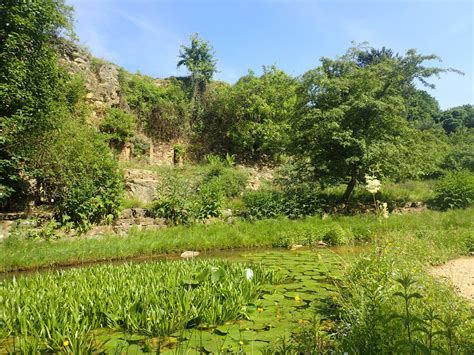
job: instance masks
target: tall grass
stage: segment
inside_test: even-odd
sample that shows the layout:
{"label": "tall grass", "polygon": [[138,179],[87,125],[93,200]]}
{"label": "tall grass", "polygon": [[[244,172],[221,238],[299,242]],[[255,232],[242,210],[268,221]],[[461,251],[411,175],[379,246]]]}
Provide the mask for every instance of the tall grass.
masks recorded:
{"label": "tall grass", "polygon": [[[348,243],[359,243],[379,240],[388,234],[397,233],[409,239],[413,248],[419,248],[429,262],[438,263],[460,254],[466,254],[474,245],[473,237],[474,223],[474,208],[469,209],[444,212],[428,211],[420,213],[397,215],[391,215],[388,219],[384,220],[372,215],[364,215],[348,217],[330,217],[325,219],[314,217],[299,220],[275,219],[252,222],[246,221],[237,221],[232,224],[221,222],[209,225],[180,226],[161,230],[133,231],[127,237],[110,235],[95,239],[81,238],[71,238],[62,240],[40,241],[27,241],[10,238],[0,244],[0,271],[24,269],[55,265],[68,265],[93,261],[110,260],[169,253],[178,253],[190,249],[202,251],[225,249],[286,246],[292,243],[309,243],[320,240],[332,229],[344,229]],[[431,245],[430,253],[426,253],[425,244],[417,244],[416,240],[426,239]]]}

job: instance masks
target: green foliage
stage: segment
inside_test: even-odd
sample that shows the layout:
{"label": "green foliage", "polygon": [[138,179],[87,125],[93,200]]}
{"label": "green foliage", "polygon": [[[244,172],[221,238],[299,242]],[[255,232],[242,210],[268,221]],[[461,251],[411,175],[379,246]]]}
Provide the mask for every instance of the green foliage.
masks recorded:
{"label": "green foliage", "polygon": [[30,2],[11,0],[1,1],[0,8],[0,75],[0,163],[0,203],[4,204],[14,197],[18,198],[21,187],[20,174],[24,174],[24,160],[27,152],[37,149],[41,141],[41,134],[54,126],[54,117],[58,104],[58,98],[63,98],[63,78],[66,74],[57,66],[57,40],[60,34],[72,36],[71,23],[71,8],[61,0],[55,1],[51,0]]}
{"label": "green foliage", "polygon": [[108,141],[112,143],[116,147],[120,147],[128,141],[133,136],[135,125],[135,120],[134,116],[120,109],[116,108],[109,108],[104,118],[99,127],[101,132],[105,133]]}
{"label": "green foliage", "polygon": [[283,192],[284,198],[283,197],[284,204],[283,208],[284,212],[288,217],[293,219],[318,214],[322,211],[323,202],[321,192],[319,186],[314,180],[313,170],[312,166],[301,161],[289,162],[281,166],[277,171],[276,182]]}
{"label": "green foliage", "polygon": [[258,190],[256,191],[250,191],[244,194],[243,199],[248,215],[249,219],[258,219],[275,218],[282,214],[283,197],[281,193],[277,191],[273,190]]}
{"label": "green foliage", "polygon": [[229,96],[228,113],[232,120],[229,126],[228,135],[232,142],[232,149],[240,156],[246,156],[253,159],[260,159],[266,157],[271,159],[278,158],[278,155],[284,153],[289,141],[290,127],[290,122],[295,112],[297,82],[284,72],[274,66],[264,67],[262,76],[258,77],[252,72],[242,78],[233,86]]}
{"label": "green foliage", "polygon": [[331,246],[335,246],[347,244],[350,241],[351,237],[349,233],[343,228],[340,225],[336,224],[328,231],[323,235],[322,240],[324,242]]}
{"label": "green foliage", "polygon": [[[248,317],[247,307],[251,308],[259,298],[261,285],[276,283],[280,278],[276,272],[257,265],[252,266],[253,277],[251,281],[246,279],[245,265],[214,261],[204,261],[192,262],[177,261],[138,264],[110,265],[46,273],[4,281],[0,285],[0,299],[1,315],[0,342],[9,337],[21,339],[19,352],[24,353],[27,345],[35,353],[47,351],[52,352],[76,352],[77,348],[86,352],[104,352],[104,341],[94,341],[91,332],[104,328],[113,328],[131,333],[145,334],[150,337],[162,337],[206,324],[218,325],[228,321]],[[111,331],[105,333],[111,341]]]}
{"label": "green foliage", "polygon": [[175,164],[180,163],[182,163],[186,153],[186,149],[184,145],[180,144],[174,144],[173,147],[173,161]]}
{"label": "green foliage", "polygon": [[157,82],[152,78],[144,75],[136,74],[131,74],[123,70],[119,70],[119,79],[120,85],[127,103],[132,111],[137,117],[137,129],[145,132],[151,137],[162,140],[172,140],[180,137],[189,132],[189,103],[185,92],[182,87],[182,83],[174,79]]}
{"label": "green foliage", "polygon": [[[421,249],[420,251],[405,239],[398,236],[399,240],[386,241],[367,256],[359,259],[349,270],[342,295],[342,319],[346,324],[339,339],[343,350],[348,352],[369,354],[386,353],[466,353],[473,344],[471,311],[468,305],[446,285],[432,279],[425,273],[425,260],[422,256],[432,241],[429,237],[419,241]],[[452,233],[446,234],[447,238],[452,237]]]}
{"label": "green foliage", "polygon": [[224,192],[222,182],[216,179],[213,179],[199,186],[198,192],[197,199],[196,203],[194,207],[194,214],[195,218],[200,219],[205,219],[214,217],[218,217],[222,214],[222,210],[224,199]]}
{"label": "green foliage", "polygon": [[440,110],[438,101],[425,91],[413,88],[405,94],[406,100],[406,117],[408,121],[413,122],[416,127],[422,130],[428,129],[434,127],[438,121],[441,112]]}
{"label": "green foliage", "polygon": [[442,168],[448,171],[457,170],[466,170],[470,171],[474,173],[474,132],[472,129],[464,132],[461,131],[450,134],[450,151],[445,157],[441,165]]}
{"label": "green foliage", "polygon": [[181,44],[179,56],[180,59],[177,64],[178,68],[183,65],[190,71],[192,80],[196,83],[209,82],[216,71],[216,60],[214,57],[214,52],[212,47],[208,41],[200,39],[198,34],[196,33],[190,36],[191,46],[187,47]]}
{"label": "green foliage", "polygon": [[435,188],[435,197],[433,203],[434,206],[443,210],[454,208],[466,208],[470,206],[474,203],[474,173],[467,171],[456,171],[452,172],[448,172],[438,183]]}
{"label": "green foliage", "polygon": [[244,170],[232,167],[233,163],[233,158],[227,155],[225,160],[222,160],[218,155],[207,155],[206,158],[208,165],[206,174],[203,180],[204,183],[212,182],[220,186],[221,189],[227,198],[231,198],[239,196],[244,191],[248,177],[248,175]]}
{"label": "green foliage", "polygon": [[447,133],[451,133],[464,130],[467,128],[474,128],[474,105],[462,105],[464,106],[455,107],[447,110],[442,113],[440,117],[440,122],[442,126]]}
{"label": "green foliage", "polygon": [[36,176],[44,188],[57,203],[58,211],[58,219],[63,222],[71,222],[77,226],[79,230],[86,230],[90,228],[91,223],[99,223],[105,220],[109,222],[117,215],[123,192],[123,177],[109,149],[99,134],[76,123],[71,122],[56,136],[51,137],[54,143],[48,148],[49,160],[47,166],[41,166]]}
{"label": "green foliage", "polygon": [[153,203],[151,210],[156,217],[165,218],[171,225],[177,225],[189,223],[192,211],[192,204],[189,198],[191,195],[192,189],[176,172],[172,172],[169,174],[164,176],[157,189],[157,198]]}
{"label": "green foliage", "polygon": [[[443,69],[423,66],[423,62],[438,58],[432,55],[426,56],[417,54],[415,50],[409,50],[404,57],[393,56],[382,54],[362,63],[359,58],[364,49],[357,47],[349,50],[345,55],[334,60],[323,58],[319,67],[304,74],[301,80],[299,109],[301,113],[300,118],[294,121],[293,130],[296,134],[295,150],[300,156],[310,159],[315,169],[316,176],[326,183],[338,183],[350,180],[343,200],[347,202],[356,182],[374,170],[385,176],[402,175],[406,172],[416,175],[429,174],[431,169],[417,164],[431,161],[430,151],[420,138],[421,133],[410,126],[405,117],[406,105],[404,94],[407,86],[412,88],[415,78],[427,86],[426,78],[447,71]],[[414,156],[420,157],[413,161]]]}

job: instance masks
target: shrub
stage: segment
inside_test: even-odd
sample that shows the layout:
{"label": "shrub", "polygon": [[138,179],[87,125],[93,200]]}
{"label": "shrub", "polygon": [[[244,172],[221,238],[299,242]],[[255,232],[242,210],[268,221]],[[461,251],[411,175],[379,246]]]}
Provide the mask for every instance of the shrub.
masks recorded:
{"label": "shrub", "polygon": [[120,109],[116,108],[110,108],[107,113],[103,121],[100,125],[100,131],[106,134],[109,141],[116,147],[120,147],[130,139],[133,135],[135,124],[135,120],[134,116]]}
{"label": "shrub", "polygon": [[243,196],[244,203],[247,209],[248,214],[249,218],[253,219],[257,219],[274,218],[283,213],[282,212],[283,197],[280,192],[273,190],[261,190],[248,192]]}
{"label": "shrub", "polygon": [[304,185],[303,186],[285,190],[284,192],[283,211],[290,219],[295,219],[318,214],[322,212],[323,203],[318,189],[316,190],[310,186]]}
{"label": "shrub", "polygon": [[314,180],[313,168],[303,162],[288,162],[281,167],[277,172],[276,181],[281,188],[284,194],[284,213],[290,218],[294,219],[317,214],[322,211],[322,201],[319,186]]}
{"label": "shrub", "polygon": [[327,232],[326,232],[321,240],[331,246],[335,246],[340,245],[347,244],[350,238],[350,234],[343,228],[340,225],[336,224]]}
{"label": "shrub", "polygon": [[436,207],[445,210],[452,208],[466,208],[473,204],[474,200],[474,174],[467,171],[458,171],[454,172],[451,172],[445,175],[439,182],[435,188],[435,194],[436,196],[432,203]]}
{"label": "shrub", "polygon": [[[29,177],[35,178],[44,195],[56,204],[56,211],[55,216],[57,220],[66,223],[72,224],[81,231],[89,229],[91,224],[111,220],[117,215],[123,193],[123,177],[114,158],[110,149],[104,141],[103,136],[92,129],[69,117],[64,117],[61,128],[49,134],[44,138],[49,144],[44,146],[44,150],[34,155],[30,161]],[[42,159],[42,155],[48,157],[47,161]]]}
{"label": "shrub", "polygon": [[216,180],[211,180],[211,181],[200,186],[199,189],[197,200],[194,206],[194,217],[198,219],[203,219],[215,217],[219,217],[222,213],[224,194],[221,184]]}
{"label": "shrub", "polygon": [[137,116],[139,128],[151,137],[161,140],[171,140],[184,136],[189,130],[189,105],[183,85],[177,80],[164,80],[158,83],[152,78],[144,75],[136,74],[131,74],[123,70],[119,70],[119,81],[124,97],[133,113]]}
{"label": "shrub", "polygon": [[157,198],[153,203],[151,210],[156,217],[165,218],[171,225],[187,224],[190,220],[192,207],[188,197],[192,195],[190,188],[183,179],[179,177],[177,173],[173,171],[171,174],[164,176],[157,189]]}

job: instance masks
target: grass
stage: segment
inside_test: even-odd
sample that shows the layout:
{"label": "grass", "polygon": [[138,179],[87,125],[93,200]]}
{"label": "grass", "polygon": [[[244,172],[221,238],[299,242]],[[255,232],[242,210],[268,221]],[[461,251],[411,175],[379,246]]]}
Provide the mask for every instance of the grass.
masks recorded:
{"label": "grass", "polygon": [[[389,203],[393,205],[402,205],[409,202],[423,202],[425,203],[434,197],[434,188],[437,180],[411,180],[409,181],[393,183],[395,182],[386,181],[382,182],[381,189],[375,196],[377,200]],[[373,203],[373,197],[366,189],[364,185],[357,185],[353,192],[351,199],[352,202],[364,202]],[[332,187],[323,190],[323,193],[334,198],[335,200],[340,201],[346,188],[345,184]]]}
{"label": "grass", "polygon": [[474,308],[454,291],[451,285],[433,277],[427,273],[427,264],[440,262],[455,256],[457,252],[472,250],[474,239],[473,229],[465,230],[465,239],[458,237],[463,233],[452,220],[444,222],[445,230],[429,230],[424,226],[411,233],[396,230],[377,241],[369,254],[357,260],[343,278],[344,284],[339,301],[342,321],[346,326],[338,340],[342,352],[355,353],[428,353],[469,354],[474,348]]}
{"label": "grass", "polygon": [[[411,247],[418,250],[429,263],[440,263],[458,255],[467,253],[469,249],[474,252],[474,208],[464,209],[445,212],[427,211],[418,213],[399,215],[392,215],[387,219],[381,219],[372,215],[363,215],[347,217],[330,217],[325,219],[314,217],[299,220],[277,219],[252,222],[246,221],[235,221],[232,225],[221,221],[210,225],[179,226],[162,230],[132,231],[127,237],[110,235],[95,239],[85,238],[74,238],[46,241],[31,241],[9,238],[0,244],[0,271],[24,270],[57,265],[71,265],[96,261],[113,260],[160,254],[175,254],[187,250],[207,251],[240,248],[287,246],[294,244],[311,244],[320,240],[332,229],[344,229],[347,243],[360,243],[378,240],[387,235],[399,236],[410,241]],[[424,250],[425,244],[416,242],[425,240],[431,244],[430,254]]]}

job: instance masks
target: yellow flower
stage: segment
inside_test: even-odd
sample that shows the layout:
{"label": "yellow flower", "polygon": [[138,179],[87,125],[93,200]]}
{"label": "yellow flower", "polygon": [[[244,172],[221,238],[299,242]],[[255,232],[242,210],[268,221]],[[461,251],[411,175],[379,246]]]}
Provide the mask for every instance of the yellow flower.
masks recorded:
{"label": "yellow flower", "polygon": [[258,307],[257,310],[258,312],[262,312],[265,310],[261,307]]}
{"label": "yellow flower", "polygon": [[64,340],[63,345],[64,347],[68,347],[69,345],[69,341],[68,340]]}
{"label": "yellow flower", "polygon": [[298,301],[302,301],[302,298],[300,296],[296,296],[294,297],[295,301],[300,302]]}
{"label": "yellow flower", "polygon": [[244,344],[243,341],[239,341],[239,344],[242,345]]}

